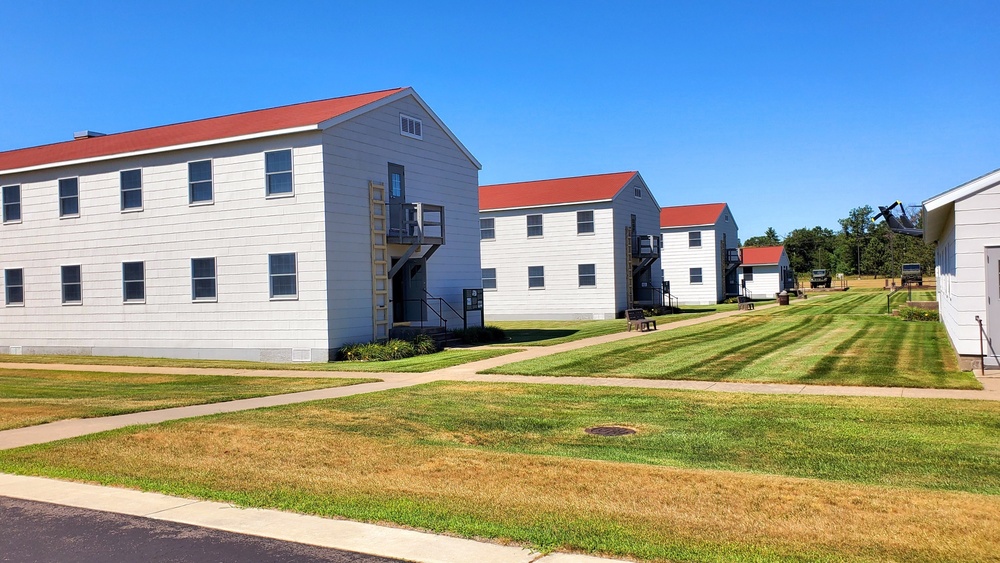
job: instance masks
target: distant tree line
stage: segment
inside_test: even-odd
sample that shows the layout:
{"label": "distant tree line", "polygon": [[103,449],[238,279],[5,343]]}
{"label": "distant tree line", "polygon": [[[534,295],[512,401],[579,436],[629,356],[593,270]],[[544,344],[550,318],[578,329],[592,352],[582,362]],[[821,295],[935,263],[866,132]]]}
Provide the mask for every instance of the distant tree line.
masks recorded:
{"label": "distant tree line", "polygon": [[[846,218],[838,219],[840,226],[837,230],[816,226],[812,228],[797,228],[781,238],[773,228],[768,228],[763,235],[748,238],[742,246],[751,247],[784,245],[792,269],[799,274],[805,274],[811,270],[820,268],[847,275],[898,278],[903,263],[920,263],[925,274],[933,273],[936,244],[927,245],[919,238],[892,233],[881,218],[872,222],[876,212],[868,205],[852,209]],[[922,215],[917,212],[910,214],[910,218],[917,226],[922,228]]]}

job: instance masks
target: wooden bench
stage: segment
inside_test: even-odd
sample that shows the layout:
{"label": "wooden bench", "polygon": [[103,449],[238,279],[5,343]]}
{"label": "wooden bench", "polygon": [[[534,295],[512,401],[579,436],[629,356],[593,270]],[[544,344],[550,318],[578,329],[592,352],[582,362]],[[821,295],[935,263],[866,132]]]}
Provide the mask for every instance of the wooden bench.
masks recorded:
{"label": "wooden bench", "polygon": [[651,330],[656,330],[656,320],[645,318],[644,314],[642,309],[628,309],[626,312],[628,331],[632,330],[633,326],[640,331]]}
{"label": "wooden bench", "polygon": [[750,300],[742,296],[738,296],[738,310],[754,310],[754,303]]}

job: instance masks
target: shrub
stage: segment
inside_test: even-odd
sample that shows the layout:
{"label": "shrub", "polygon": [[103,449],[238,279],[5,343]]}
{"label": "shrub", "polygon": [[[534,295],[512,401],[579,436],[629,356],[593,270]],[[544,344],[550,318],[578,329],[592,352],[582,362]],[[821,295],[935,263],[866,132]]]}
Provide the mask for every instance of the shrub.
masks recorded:
{"label": "shrub", "polygon": [[412,340],[412,343],[415,349],[417,355],[421,355],[434,353],[438,351],[438,346],[436,341],[426,334],[421,333],[416,335]]}
{"label": "shrub", "polygon": [[451,331],[454,336],[466,344],[475,344],[502,341],[506,339],[506,335],[502,328],[487,325],[489,326],[471,327],[463,329],[456,329]]}
{"label": "shrub", "polygon": [[939,315],[938,311],[913,307],[903,306],[898,309],[898,313],[900,318],[907,321],[939,321]]}
{"label": "shrub", "polygon": [[391,339],[384,342],[375,342],[348,344],[338,350],[337,359],[344,361],[385,361],[405,358],[418,355],[417,347],[409,341],[397,339]]}

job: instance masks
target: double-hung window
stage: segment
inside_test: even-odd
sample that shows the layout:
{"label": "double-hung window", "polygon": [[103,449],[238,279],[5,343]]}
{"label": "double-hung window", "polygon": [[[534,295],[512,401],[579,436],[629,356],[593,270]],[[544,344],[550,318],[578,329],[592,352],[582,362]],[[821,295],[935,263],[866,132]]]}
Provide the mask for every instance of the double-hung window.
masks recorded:
{"label": "double-hung window", "polygon": [[15,223],[21,221],[21,185],[2,186],[3,223]]}
{"label": "double-hung window", "polygon": [[543,216],[539,213],[534,215],[527,215],[527,237],[543,237]]}
{"label": "double-hung window", "polygon": [[18,268],[16,269],[4,269],[5,297],[6,305],[24,305],[24,290],[23,269]]}
{"label": "double-hung window", "polygon": [[594,233],[594,211],[577,211],[577,234],[590,234]]}
{"label": "double-hung window", "polygon": [[690,284],[699,284],[703,283],[703,279],[702,268],[690,268],[689,274],[690,276]]}
{"label": "double-hung window", "polygon": [[121,210],[140,210],[143,208],[142,187],[142,169],[120,171],[121,203]]}
{"label": "double-hung window", "polygon": [[747,281],[753,281],[753,267],[749,266],[744,266],[746,267],[743,267],[744,280]]}
{"label": "double-hung window", "polygon": [[193,301],[213,301],[217,299],[216,278],[216,258],[196,258],[191,260],[192,294]]}
{"label": "double-hung window", "polygon": [[544,282],[544,266],[530,266],[528,269],[528,288],[534,288],[543,289],[545,285]]}
{"label": "double-hung window", "polygon": [[690,231],[689,234],[689,247],[694,248],[701,247],[701,231]]}
{"label": "double-hung window", "polygon": [[62,304],[80,304],[82,301],[82,278],[80,265],[61,266]]}
{"label": "double-hung window", "polygon": [[60,217],[74,217],[79,215],[79,187],[78,178],[64,178],[58,180],[59,204],[59,209]]}
{"label": "double-hung window", "polygon": [[292,152],[290,148],[284,150],[265,152],[266,196],[292,195],[293,191],[292,166]]}
{"label": "double-hung window", "polygon": [[297,279],[296,256],[294,253],[286,253],[282,254],[269,254],[270,297],[273,299],[288,298],[293,298],[297,296]]}
{"label": "double-hung window", "polygon": [[586,286],[596,286],[596,270],[594,264],[580,264],[578,267],[579,286],[583,287]]}
{"label": "double-hung window", "polygon": [[485,289],[497,289],[497,277],[495,268],[481,268],[482,283],[482,287],[485,291]]}
{"label": "double-hung window", "polygon": [[123,262],[123,302],[127,302],[141,303],[145,301],[145,287],[144,262]]}
{"label": "double-hung window", "polygon": [[213,187],[212,164],[212,160],[203,160],[188,163],[189,185],[189,203],[193,204],[200,203],[211,203],[213,200]]}
{"label": "double-hung window", "polygon": [[495,218],[481,218],[480,220],[481,240],[491,240],[495,239]]}

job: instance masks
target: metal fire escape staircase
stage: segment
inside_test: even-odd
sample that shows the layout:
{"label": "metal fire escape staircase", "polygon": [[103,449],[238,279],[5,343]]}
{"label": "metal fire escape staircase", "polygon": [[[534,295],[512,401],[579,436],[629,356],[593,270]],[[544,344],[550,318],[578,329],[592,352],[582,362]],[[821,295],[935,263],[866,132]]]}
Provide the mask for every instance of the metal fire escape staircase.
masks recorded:
{"label": "metal fire escape staircase", "polygon": [[407,260],[414,256],[424,246],[429,247],[419,256],[426,260],[445,242],[445,227],[444,206],[417,202],[398,204],[397,214],[390,213],[390,222],[387,237],[388,244],[399,244],[408,246],[396,263],[388,272],[388,278],[392,278],[403,266]]}
{"label": "metal fire escape staircase", "polygon": [[660,258],[661,240],[660,235],[635,235],[631,226],[626,226],[626,260],[627,266],[626,273],[627,303],[630,308],[635,306],[634,292],[634,283],[636,278],[642,275],[651,268],[654,263]]}
{"label": "metal fire escape staircase", "polygon": [[738,248],[728,248],[725,232],[723,233],[719,243],[720,247],[721,269],[724,273],[723,278],[723,282],[726,288],[725,293],[727,297],[740,294],[737,278],[737,292],[734,294],[729,291],[727,281],[729,277],[742,263],[740,253]]}

